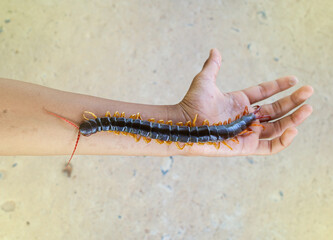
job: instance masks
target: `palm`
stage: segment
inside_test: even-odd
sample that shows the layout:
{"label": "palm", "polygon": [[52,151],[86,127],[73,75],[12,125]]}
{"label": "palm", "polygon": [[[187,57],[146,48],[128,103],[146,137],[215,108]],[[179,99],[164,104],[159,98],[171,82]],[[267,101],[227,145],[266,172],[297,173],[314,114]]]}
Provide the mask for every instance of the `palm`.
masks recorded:
{"label": "palm", "polygon": [[[239,91],[228,93],[222,93],[215,84],[217,73],[219,69],[220,56],[217,50],[214,51],[206,62],[203,69],[194,79],[189,90],[182,101],[179,104],[183,115],[187,116],[187,120],[191,120],[198,113],[198,126],[206,119],[212,124],[227,121],[230,117],[233,121],[237,115],[242,115],[245,107],[256,102],[264,99],[276,93],[291,87],[289,83],[290,77],[282,78],[275,81],[264,83],[258,86]],[[190,153],[205,153],[205,155],[235,155],[260,154],[268,151],[271,153],[287,146],[292,140],[296,132],[292,129],[283,136],[280,135],[288,128],[293,127],[299,124],[312,112],[308,105],[305,110],[309,114],[301,114],[296,122],[297,111],[293,116],[288,116],[281,120],[284,124],[281,128],[281,122],[275,123],[264,123],[265,129],[258,127],[253,127],[254,134],[246,134],[238,137],[239,143],[228,140],[227,143],[233,150],[222,144],[220,150],[211,145],[197,146],[193,146]],[[311,93],[305,99],[301,99],[293,104],[286,102],[287,97],[270,105],[264,105],[260,114],[269,114],[274,119],[284,115],[304,101],[312,92],[312,87],[303,90]],[[276,145],[274,150],[273,141],[261,140],[265,138],[272,138],[277,136],[282,137],[279,139],[281,146]],[[273,111],[275,105],[281,105],[281,101],[288,104],[279,112]],[[253,112],[251,106],[248,111]],[[274,144],[279,143],[275,140]],[[279,130],[275,129],[279,126]],[[285,140],[284,144],[281,140]],[[265,96],[258,96],[261,95],[265,94]]]}
{"label": "palm", "polygon": [[[242,115],[245,107],[250,105],[250,102],[246,95],[239,92],[235,92],[228,94],[223,94],[215,84],[204,84],[200,86],[191,86],[191,89],[184,98],[180,104],[184,112],[189,116],[194,116],[198,113],[198,126],[206,119],[210,122],[210,124],[227,121],[230,117],[233,121],[237,115]],[[254,127],[256,134],[252,134],[245,136],[238,136],[239,143],[229,141],[225,142],[232,148],[231,152],[228,147],[222,144],[220,149],[227,155],[234,155],[247,154],[252,152],[257,148],[259,141],[259,132],[263,130],[259,127]],[[198,148],[205,148],[204,151],[213,153],[219,150],[210,145],[205,145]],[[202,81],[197,81],[199,82],[214,83],[206,78]]]}

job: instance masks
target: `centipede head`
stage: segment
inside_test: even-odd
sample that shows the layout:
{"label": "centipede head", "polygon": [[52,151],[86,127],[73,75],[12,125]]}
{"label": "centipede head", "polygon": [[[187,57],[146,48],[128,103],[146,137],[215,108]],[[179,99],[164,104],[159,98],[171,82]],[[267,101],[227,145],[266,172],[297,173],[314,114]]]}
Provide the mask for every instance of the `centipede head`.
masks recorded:
{"label": "centipede head", "polygon": [[261,122],[267,122],[271,120],[272,119],[270,115],[262,115],[258,114],[262,107],[258,105],[255,105],[254,107],[255,111],[252,113],[255,114],[256,118],[257,119]]}

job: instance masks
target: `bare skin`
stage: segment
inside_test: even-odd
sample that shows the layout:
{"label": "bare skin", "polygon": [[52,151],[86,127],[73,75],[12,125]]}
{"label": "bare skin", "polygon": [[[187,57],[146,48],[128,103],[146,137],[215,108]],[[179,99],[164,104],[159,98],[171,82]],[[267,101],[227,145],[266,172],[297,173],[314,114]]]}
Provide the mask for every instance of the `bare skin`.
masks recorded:
{"label": "bare skin", "polygon": [[[54,112],[77,124],[82,121],[82,113],[86,110],[94,112],[97,116],[102,117],[108,111],[113,112],[117,111],[125,112],[127,117],[134,113],[140,112],[144,120],[154,117],[156,119],[170,120],[174,123],[192,121],[195,115],[199,113],[197,125],[207,118],[210,124],[232,119],[242,112],[246,106],[268,98],[293,86],[297,83],[297,79],[292,76],[285,77],[239,91],[228,93],[221,92],[215,84],[217,74],[220,68],[221,56],[217,49],[213,49],[202,70],[194,79],[184,99],[179,104],[159,106],[128,103],[61,91],[19,81],[4,79],[0,79],[0,119],[2,123],[0,127],[1,136],[0,141],[0,155],[70,155],[73,149],[78,130],[64,121],[47,113],[44,109]],[[135,142],[132,137],[103,132],[87,137],[81,137],[76,154],[93,155],[150,155],[159,156],[182,155],[223,156],[248,155],[267,155],[277,153],[290,145],[297,133],[296,127],[304,121],[312,112],[312,106],[305,104],[289,116],[288,113],[296,108],[312,95],[313,91],[312,86],[303,86],[290,95],[280,99],[272,104],[263,105],[259,115],[271,115],[273,122],[263,123],[265,130],[260,127],[253,127],[254,134],[238,137],[239,144],[228,141],[233,150],[221,144],[221,148],[217,149],[211,145],[200,145],[186,146],[183,150],[179,150],[175,145],[159,144],[153,141],[147,144],[143,141]],[[283,116],[280,120],[273,121]],[[254,111],[250,107],[250,112]]]}

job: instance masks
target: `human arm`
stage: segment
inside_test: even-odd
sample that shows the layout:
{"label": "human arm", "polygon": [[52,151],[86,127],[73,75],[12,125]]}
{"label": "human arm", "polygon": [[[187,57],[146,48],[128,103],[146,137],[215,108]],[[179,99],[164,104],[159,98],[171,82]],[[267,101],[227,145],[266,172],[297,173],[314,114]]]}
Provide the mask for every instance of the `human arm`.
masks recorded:
{"label": "human arm", "polygon": [[[195,114],[199,113],[198,122],[208,119],[212,124],[232,118],[243,111],[244,107],[267,98],[292,86],[288,82],[295,77],[286,77],[243,90],[230,93],[222,93],[215,84],[217,74],[220,68],[221,58],[219,53],[215,48],[206,62],[201,72],[195,77],[187,94],[179,104],[159,106],[120,102],[112,100],[56,90],[33,84],[4,79],[0,79],[0,116],[1,122],[0,155],[69,155],[73,149],[77,130],[65,122],[47,113],[44,109],[54,112],[78,124],[82,121],[82,113],[86,110],[92,111],[98,116],[104,116],[106,111],[124,111],[127,115],[139,112],[144,120],[154,117],[156,119],[173,120],[174,123],[192,121]],[[239,144],[233,144],[233,150],[226,148],[217,149],[210,145],[196,145],[180,150],[174,145],[160,144],[152,141],[148,145],[144,141],[136,142],[130,137],[102,132],[88,137],[81,137],[76,154],[111,155],[153,155],[158,156],[181,155],[229,156],[234,155],[271,154],[282,150],[290,144],[296,134],[295,127],[305,120],[312,112],[311,106],[304,105],[292,114],[272,123],[262,123],[265,127],[264,131],[259,127],[253,127],[254,134],[239,137]],[[274,103],[262,106],[261,114],[269,114],[273,120],[283,116],[298,106],[311,96],[313,90],[309,85],[301,88],[291,95],[281,99]],[[275,138],[272,140],[263,140],[267,138]]]}

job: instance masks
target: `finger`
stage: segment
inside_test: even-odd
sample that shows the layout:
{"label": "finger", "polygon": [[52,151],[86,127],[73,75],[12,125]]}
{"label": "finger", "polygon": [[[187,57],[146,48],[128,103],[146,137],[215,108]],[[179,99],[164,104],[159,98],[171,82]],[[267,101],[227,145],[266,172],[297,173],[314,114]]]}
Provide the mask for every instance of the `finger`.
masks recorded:
{"label": "finger", "polygon": [[288,76],[286,77],[280,78],[276,80],[271,81],[262,83],[256,86],[251,87],[243,90],[242,91],[248,98],[251,104],[258,102],[267,98],[275,94],[285,90],[295,85],[298,81],[296,77],[294,76]]}
{"label": "finger", "polygon": [[204,65],[200,74],[207,77],[207,78],[211,78],[215,80],[221,65],[221,55],[218,50],[214,48],[215,49],[211,49],[210,54]]}
{"label": "finger", "polygon": [[267,155],[274,154],[281,151],[290,145],[294,138],[297,134],[297,129],[293,127],[292,128],[288,128],[280,137],[275,138],[272,140],[260,140],[257,148],[254,154],[263,155]]}
{"label": "finger", "polygon": [[268,115],[273,119],[279,118],[283,116],[307,100],[313,93],[313,88],[310,86],[303,86],[296,91],[290,95],[279,100],[271,104],[269,104],[263,105],[260,111],[260,114],[264,115]]}
{"label": "finger", "polygon": [[293,113],[277,121],[263,124],[265,126],[265,130],[261,132],[260,137],[260,139],[270,138],[274,138],[280,136],[287,129],[291,127],[295,127],[299,125],[307,118],[311,115],[312,111],[313,111],[311,106],[309,105],[304,105],[298,109]]}

